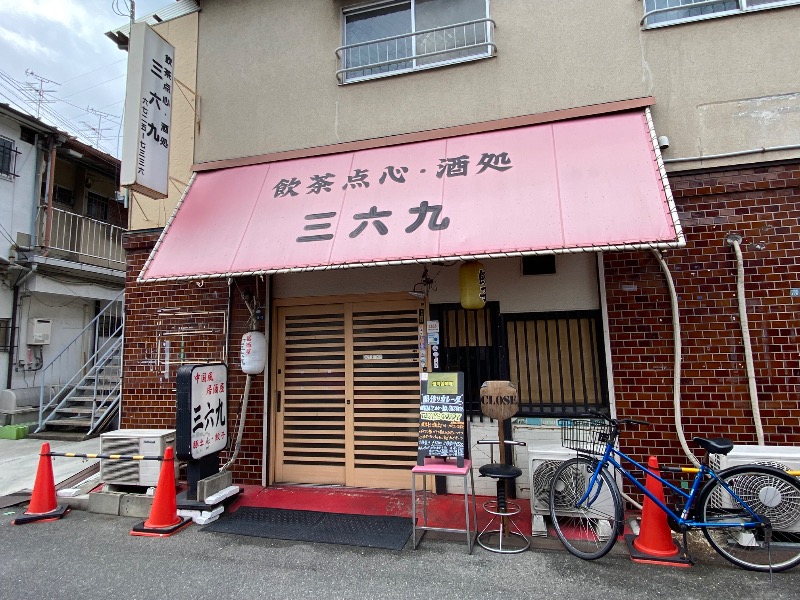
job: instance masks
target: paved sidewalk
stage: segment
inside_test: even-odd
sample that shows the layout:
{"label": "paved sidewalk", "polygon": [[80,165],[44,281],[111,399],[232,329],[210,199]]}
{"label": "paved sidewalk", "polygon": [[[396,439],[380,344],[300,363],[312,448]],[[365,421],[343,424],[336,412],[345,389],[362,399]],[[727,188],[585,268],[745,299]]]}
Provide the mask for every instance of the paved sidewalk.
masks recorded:
{"label": "paved sidewalk", "polygon": [[443,539],[446,534],[429,534],[415,552],[409,542],[401,552],[346,546],[293,542],[207,532],[195,524],[169,538],[141,538],[128,535],[133,525],[142,520],[73,511],[60,521],[17,526],[9,526],[14,516],[9,509],[0,513],[0,547],[4,548],[0,568],[0,588],[3,596],[17,600],[50,598],[151,600],[185,598],[196,600],[263,599],[378,600],[382,599],[501,600],[518,599],[623,600],[678,599],[684,600],[749,599],[787,600],[796,598],[800,572],[773,575],[754,573],[739,569],[712,555],[705,556],[700,540],[696,545],[698,564],[690,569],[662,567],[632,563],[621,543],[605,558],[592,562],[581,561],[562,550],[538,549],[515,555],[496,555],[478,547],[470,557],[462,537]]}
{"label": "paved sidewalk", "polygon": [[[0,439],[0,496],[11,494],[19,491],[32,489],[35,479],[42,445],[46,440],[27,438],[19,440],[12,440]],[[80,472],[99,460],[94,460],[75,458],[53,457],[52,461],[55,484],[59,483]],[[95,438],[79,442],[49,441],[51,450],[57,452],[99,453],[100,445],[100,438]]]}

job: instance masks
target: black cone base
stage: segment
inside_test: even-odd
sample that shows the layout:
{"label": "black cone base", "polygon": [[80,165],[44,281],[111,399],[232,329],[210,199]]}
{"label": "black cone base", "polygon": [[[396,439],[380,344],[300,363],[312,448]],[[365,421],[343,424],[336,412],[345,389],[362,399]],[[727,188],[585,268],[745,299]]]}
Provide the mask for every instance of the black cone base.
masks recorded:
{"label": "black cone base", "polygon": [[130,534],[136,536],[165,537],[175,534],[181,529],[193,520],[189,517],[178,517],[182,520],[174,526],[161,528],[149,527],[145,527],[145,520],[132,528]]}
{"label": "black cone base", "polygon": [[694,561],[689,558],[684,558],[681,546],[676,543],[677,554],[672,556],[664,557],[643,553],[635,547],[633,543],[638,536],[629,534],[624,536],[632,559],[635,562],[647,564],[656,564],[666,566],[689,567],[693,565]]}
{"label": "black cone base", "polygon": [[60,505],[55,509],[47,513],[28,514],[24,514],[12,521],[11,525],[18,525],[35,522],[56,520],[64,517],[70,509],[68,505]]}

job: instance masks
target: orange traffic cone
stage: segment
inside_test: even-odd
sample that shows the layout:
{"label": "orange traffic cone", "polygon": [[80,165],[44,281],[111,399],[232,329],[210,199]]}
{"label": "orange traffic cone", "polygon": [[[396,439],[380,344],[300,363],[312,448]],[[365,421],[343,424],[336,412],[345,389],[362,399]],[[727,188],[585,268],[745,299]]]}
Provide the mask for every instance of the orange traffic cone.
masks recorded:
{"label": "orange traffic cone", "polygon": [[12,521],[12,525],[16,525],[40,521],[50,521],[62,518],[69,511],[69,505],[57,505],[56,494],[49,443],[44,442],[42,446],[30,504],[27,511],[20,517]]}
{"label": "orange traffic cone", "polygon": [[190,522],[191,518],[180,517],[177,513],[177,506],[174,470],[174,451],[172,447],[166,448],[149,518],[131,529],[131,535],[140,536],[167,537],[175,533]]}
{"label": "orange traffic cone", "polygon": [[[678,556],[680,548],[673,540],[666,513],[654,502],[648,496],[645,495],[639,536],[626,536],[632,560],[636,562],[659,564],[667,564],[675,566],[690,566],[692,562]],[[646,489],[664,505],[665,499],[663,487],[660,481],[654,477],[648,475],[646,479]],[[656,457],[650,456],[648,462],[648,469],[657,475],[661,475]]]}

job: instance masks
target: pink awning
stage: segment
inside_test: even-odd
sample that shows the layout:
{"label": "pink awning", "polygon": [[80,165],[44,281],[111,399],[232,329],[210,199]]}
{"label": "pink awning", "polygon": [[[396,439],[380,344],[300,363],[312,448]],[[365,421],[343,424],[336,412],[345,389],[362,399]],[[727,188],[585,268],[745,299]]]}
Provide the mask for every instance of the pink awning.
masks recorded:
{"label": "pink awning", "polygon": [[683,238],[647,111],[639,110],[380,148],[201,172],[197,174],[140,275],[140,281],[216,277],[455,259],[682,245]]}

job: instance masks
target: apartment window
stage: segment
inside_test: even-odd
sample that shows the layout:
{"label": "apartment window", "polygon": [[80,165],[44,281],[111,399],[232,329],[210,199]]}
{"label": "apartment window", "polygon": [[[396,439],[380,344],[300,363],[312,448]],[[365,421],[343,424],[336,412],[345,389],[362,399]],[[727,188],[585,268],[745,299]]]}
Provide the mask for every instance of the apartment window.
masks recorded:
{"label": "apartment window", "polygon": [[11,318],[2,318],[0,321],[0,352],[10,352],[11,327]]}
{"label": "apartment window", "polygon": [[343,46],[336,51],[341,64],[336,76],[343,83],[406,72],[493,56],[492,31],[493,24],[489,17],[489,0],[406,0],[380,3],[345,11],[343,15]]}
{"label": "apartment window", "polygon": [[647,27],[655,27],[693,21],[770,8],[800,4],[800,0],[644,0],[645,15],[641,23]]}
{"label": "apartment window", "polygon": [[108,222],[109,199],[89,191],[87,199],[87,216],[92,219],[105,222]]}
{"label": "apartment window", "polygon": [[20,153],[15,149],[13,140],[4,137],[0,137],[0,178],[11,180],[12,178],[17,176],[15,172],[16,162],[16,156]]}
{"label": "apartment window", "polygon": [[73,191],[65,187],[61,186],[56,186],[54,190],[53,199],[55,203],[71,208],[74,207],[74,196]]}

